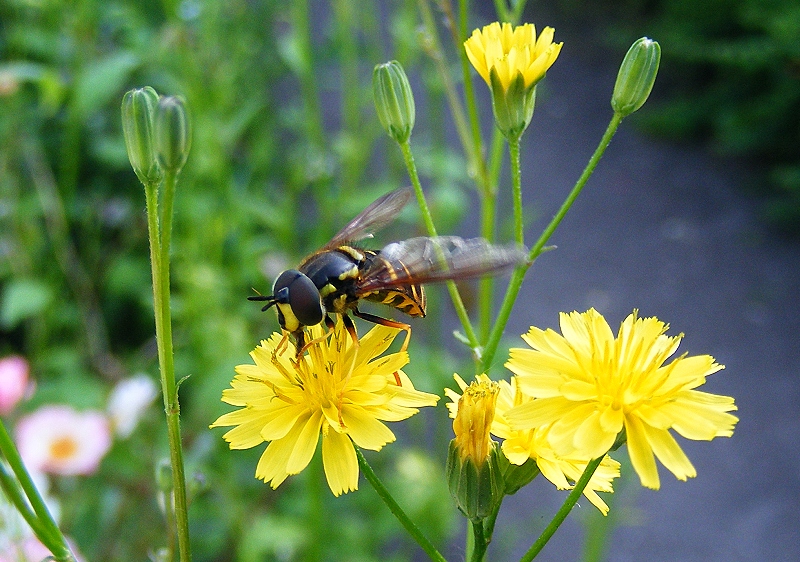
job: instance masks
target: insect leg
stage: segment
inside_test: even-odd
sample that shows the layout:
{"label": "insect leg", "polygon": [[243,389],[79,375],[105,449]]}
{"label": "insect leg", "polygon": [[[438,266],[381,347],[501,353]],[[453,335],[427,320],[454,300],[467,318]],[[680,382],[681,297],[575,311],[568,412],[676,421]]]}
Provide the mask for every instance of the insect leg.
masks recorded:
{"label": "insect leg", "polygon": [[[410,341],[411,329],[410,325],[400,322],[387,319],[373,314],[362,312],[357,309],[353,309],[353,315],[362,319],[373,323],[406,331],[405,339],[401,347],[401,351],[407,351],[407,348]],[[395,372],[394,375],[397,386],[403,386],[398,372]]]}
{"label": "insect leg", "polygon": [[410,341],[411,330],[411,326],[408,324],[384,318],[370,313],[362,312],[357,309],[353,309],[353,315],[362,319],[376,324],[403,330],[406,332],[405,339],[401,347],[401,351],[406,351]]}

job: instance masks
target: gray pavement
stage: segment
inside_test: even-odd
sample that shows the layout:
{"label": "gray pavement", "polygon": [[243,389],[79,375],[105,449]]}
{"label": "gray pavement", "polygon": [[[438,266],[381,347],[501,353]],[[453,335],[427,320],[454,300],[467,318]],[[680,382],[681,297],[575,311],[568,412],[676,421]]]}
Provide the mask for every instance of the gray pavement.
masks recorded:
{"label": "gray pavement", "polygon": [[[673,145],[647,138],[625,122],[581,197],[551,240],[559,249],[542,256],[532,267],[506,334],[514,338],[532,325],[557,328],[558,312],[598,308],[614,327],[636,307],[642,316],[654,315],[671,324],[670,334],[685,333],[679,352],[712,355],[727,368],[711,377],[703,390],[736,397],[740,420],[733,437],[703,443],[677,438],[697,469],[698,477],[681,483],[661,466],[662,489],[656,492],[642,489],[629,466],[614,507],[617,526],[610,539],[608,561],[800,561],[800,308],[800,245],[772,233],[756,219],[759,201],[744,194],[740,187],[751,178],[747,168],[734,161],[717,159],[697,147]],[[551,71],[523,146],[524,201],[537,219],[528,231],[527,240],[533,240],[576,180],[610,118],[609,99],[616,73],[614,65],[578,60],[567,48]],[[564,498],[550,485],[539,481],[505,503],[498,525],[526,523],[521,535],[499,534],[492,548],[497,560],[518,559]],[[538,559],[548,561],[578,560],[583,531],[579,522],[594,508],[585,500]]]}

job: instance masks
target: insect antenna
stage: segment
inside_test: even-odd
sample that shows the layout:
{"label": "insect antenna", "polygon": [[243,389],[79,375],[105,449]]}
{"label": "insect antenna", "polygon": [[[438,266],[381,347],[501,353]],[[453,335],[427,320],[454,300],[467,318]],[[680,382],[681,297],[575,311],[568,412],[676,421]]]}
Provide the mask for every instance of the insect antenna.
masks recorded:
{"label": "insect antenna", "polygon": [[247,300],[252,301],[267,302],[267,304],[261,308],[262,313],[267,310],[271,307],[279,302],[277,298],[272,295],[256,295],[247,297]]}

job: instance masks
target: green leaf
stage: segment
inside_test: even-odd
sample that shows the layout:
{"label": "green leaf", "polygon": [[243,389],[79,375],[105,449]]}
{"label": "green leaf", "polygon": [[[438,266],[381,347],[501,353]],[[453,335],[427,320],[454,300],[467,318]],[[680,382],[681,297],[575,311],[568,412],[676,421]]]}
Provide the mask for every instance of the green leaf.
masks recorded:
{"label": "green leaf", "polygon": [[9,282],[5,287],[0,304],[0,326],[7,329],[16,327],[21,321],[39,314],[46,308],[53,298],[52,290],[43,282],[31,279],[17,279]]}

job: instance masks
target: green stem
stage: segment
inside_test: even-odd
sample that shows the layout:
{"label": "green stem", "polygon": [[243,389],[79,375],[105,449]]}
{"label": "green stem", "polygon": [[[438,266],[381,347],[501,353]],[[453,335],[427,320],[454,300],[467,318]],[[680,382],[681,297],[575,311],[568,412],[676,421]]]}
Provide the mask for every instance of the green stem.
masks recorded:
{"label": "green stem", "polygon": [[178,390],[175,379],[170,304],[170,251],[174,194],[177,178],[175,171],[168,171],[164,180],[164,189],[160,221],[156,185],[145,186],[152,271],[156,336],[163,397],[166,416],[172,474],[174,513],[177,528],[178,548],[181,562],[187,562],[191,560],[188,524],[188,513],[180,427],[180,410],[178,396]]}
{"label": "green stem", "polygon": [[513,210],[514,222],[514,230],[515,242],[519,245],[524,245],[524,227],[522,201],[521,178],[520,149],[520,139],[521,135],[513,136],[508,139],[512,181]]}
{"label": "green stem", "polygon": [[58,562],[75,562],[75,558],[70,549],[63,535],[54,520],[25,467],[20,455],[6,429],[4,424],[0,420],[0,450],[16,478],[12,477],[4,466],[0,466],[0,483],[7,497],[14,505],[22,516],[30,526],[39,540],[48,548]]}
{"label": "green stem", "polygon": [[544,246],[560,223],[588,181],[622,120],[622,116],[615,113],[597,147],[580,177],[572,189],[559,210],[544,230],[528,255],[528,262],[516,268],[512,275],[494,327],[483,350],[481,371],[486,372],[494,359],[499,343],[522,284],[525,274],[534,261],[544,250]]}
{"label": "green stem", "polygon": [[471,556],[467,559],[471,562],[484,562],[486,553],[488,547],[488,543],[485,532],[483,520],[471,520],[470,523],[473,539]]}
{"label": "green stem", "polygon": [[[418,204],[429,236],[433,237],[437,237],[437,232],[421,186],[412,151],[408,140],[400,145],[408,172],[414,188]],[[465,306],[456,285],[454,281],[448,281],[446,285],[455,309],[461,323],[470,346],[475,353],[478,349],[479,343],[471,323]]]}
{"label": "green stem", "polygon": [[440,562],[446,562],[444,558],[416,525],[400,507],[376,475],[358,447],[355,447],[359,465],[366,478],[370,483],[393,514],[419,545],[428,555],[432,560]]}
{"label": "green stem", "polygon": [[542,549],[547,543],[563,522],[580,497],[595,471],[604,457],[600,457],[589,462],[580,478],[557,513],[536,541],[520,560],[520,562],[530,562]]}

